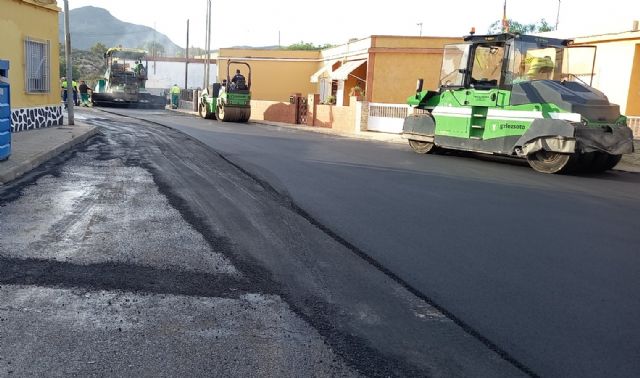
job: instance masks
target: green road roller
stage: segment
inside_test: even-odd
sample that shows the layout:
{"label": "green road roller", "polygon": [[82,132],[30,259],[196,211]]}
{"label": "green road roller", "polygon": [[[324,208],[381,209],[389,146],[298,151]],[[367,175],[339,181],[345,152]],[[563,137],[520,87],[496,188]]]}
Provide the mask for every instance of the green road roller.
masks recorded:
{"label": "green road roller", "polygon": [[403,136],[415,152],[424,154],[443,149],[461,150],[524,158],[535,171],[546,173],[577,172],[601,172],[612,168],[620,161],[622,154],[633,153],[633,135],[618,105],[610,103],[603,93],[592,87],[595,46],[574,46],[572,40],[556,39],[537,36],[505,33],[494,35],[470,35],[464,38],[464,43],[444,46],[439,90],[423,90],[423,80],[419,78],[415,94],[408,98],[408,103],[413,109],[404,121]]}
{"label": "green road roller", "polygon": [[[211,85],[202,92],[200,96],[200,102],[198,108],[198,112],[201,117],[208,119],[215,119],[225,122],[247,122],[251,114],[251,94],[250,90],[251,86],[251,68],[249,63],[229,60],[227,62],[227,78],[221,83],[215,83]],[[233,79],[230,75],[230,68],[235,65],[246,66],[248,71],[247,78],[237,72]]]}

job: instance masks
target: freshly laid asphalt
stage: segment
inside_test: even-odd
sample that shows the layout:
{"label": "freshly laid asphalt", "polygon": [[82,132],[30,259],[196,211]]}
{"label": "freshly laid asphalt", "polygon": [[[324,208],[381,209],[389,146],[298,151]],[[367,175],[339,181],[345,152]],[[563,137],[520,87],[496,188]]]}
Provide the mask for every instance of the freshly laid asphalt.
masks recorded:
{"label": "freshly laid asphalt", "polygon": [[[116,112],[180,130],[220,153],[222,158],[248,176],[212,196],[211,189],[219,179],[236,181],[230,173],[208,171],[210,151],[196,149],[189,137],[151,135],[144,123],[122,127],[123,162],[144,167],[175,209],[213,245],[227,239],[207,239],[208,235],[242,236],[225,255],[251,279],[267,273],[271,279],[255,287],[283,299],[327,341],[340,357],[331,374],[349,374],[340,361],[369,375],[514,375],[519,372],[558,376],[629,376],[640,370],[640,295],[638,215],[640,209],[639,174],[618,171],[586,176],[541,175],[520,163],[462,154],[419,156],[403,145],[354,140],[270,126],[225,124],[170,112],[120,110]],[[87,121],[114,134],[121,123],[136,122],[95,110],[86,112]],[[41,256],[26,262],[4,254],[3,266],[37,269]],[[274,200],[296,215],[284,215],[278,206],[258,204]],[[364,366],[380,357],[382,362],[368,370]],[[298,225],[297,217],[303,218],[310,227]],[[416,323],[416,319],[427,319],[427,325]]]}
{"label": "freshly laid asphalt", "polygon": [[92,111],[84,113],[86,123],[99,127],[100,136],[0,188],[0,332],[0,376],[279,376],[521,376],[523,371],[411,291],[292,203],[290,199],[237,167],[209,147],[174,129]]}
{"label": "freshly laid asphalt", "polygon": [[410,152],[407,146],[361,141],[257,125],[224,124],[174,113],[158,112],[118,111],[125,114],[169,126],[196,138],[221,153],[224,158],[291,199],[301,213],[358,255],[363,256],[414,293],[436,305],[472,335],[530,374],[561,376],[633,376],[640,370],[640,232],[640,174],[616,171],[588,176],[540,175],[521,163],[458,154],[421,156]]}

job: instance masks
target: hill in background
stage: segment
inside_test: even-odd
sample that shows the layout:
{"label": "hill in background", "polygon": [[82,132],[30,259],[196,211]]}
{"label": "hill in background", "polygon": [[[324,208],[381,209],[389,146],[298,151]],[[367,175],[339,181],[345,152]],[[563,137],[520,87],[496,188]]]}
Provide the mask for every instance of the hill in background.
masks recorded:
{"label": "hill in background", "polygon": [[[71,40],[74,49],[88,50],[98,42],[110,47],[120,46],[134,48],[143,48],[154,42],[165,50],[163,56],[175,56],[179,54],[184,54],[184,49],[175,44],[165,35],[156,31],[151,27],[124,22],[111,15],[106,9],[90,6],[73,9],[69,13]],[[64,43],[64,13],[60,12],[59,17],[59,42]]]}

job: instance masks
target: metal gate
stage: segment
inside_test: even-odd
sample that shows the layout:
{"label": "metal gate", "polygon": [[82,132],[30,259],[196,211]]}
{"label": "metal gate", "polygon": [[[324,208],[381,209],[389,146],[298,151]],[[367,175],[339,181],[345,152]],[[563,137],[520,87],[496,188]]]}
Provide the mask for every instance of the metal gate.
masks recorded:
{"label": "metal gate", "polygon": [[296,105],[297,103],[296,110],[296,124],[307,124],[308,103],[308,99],[306,97],[298,96],[297,98]]}

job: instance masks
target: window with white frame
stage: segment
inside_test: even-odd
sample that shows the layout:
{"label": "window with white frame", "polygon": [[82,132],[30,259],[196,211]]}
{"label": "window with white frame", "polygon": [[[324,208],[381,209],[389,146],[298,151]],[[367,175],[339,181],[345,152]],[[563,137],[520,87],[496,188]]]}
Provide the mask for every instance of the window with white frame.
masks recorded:
{"label": "window with white frame", "polygon": [[25,89],[27,93],[46,93],[50,92],[50,46],[49,41],[40,41],[27,38],[25,42]]}

